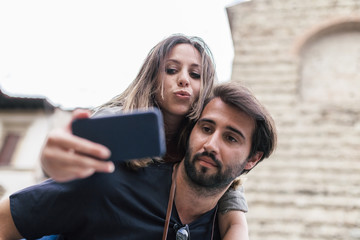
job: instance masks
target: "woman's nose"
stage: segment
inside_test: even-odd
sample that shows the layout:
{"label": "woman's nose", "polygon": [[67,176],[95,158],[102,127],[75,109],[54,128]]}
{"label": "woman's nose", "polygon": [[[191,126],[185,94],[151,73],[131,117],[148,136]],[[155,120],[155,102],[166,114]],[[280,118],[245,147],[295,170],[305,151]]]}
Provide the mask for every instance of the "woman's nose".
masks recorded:
{"label": "woman's nose", "polygon": [[188,87],[190,82],[189,79],[189,77],[187,73],[186,72],[182,72],[179,77],[178,80],[178,86],[183,87]]}

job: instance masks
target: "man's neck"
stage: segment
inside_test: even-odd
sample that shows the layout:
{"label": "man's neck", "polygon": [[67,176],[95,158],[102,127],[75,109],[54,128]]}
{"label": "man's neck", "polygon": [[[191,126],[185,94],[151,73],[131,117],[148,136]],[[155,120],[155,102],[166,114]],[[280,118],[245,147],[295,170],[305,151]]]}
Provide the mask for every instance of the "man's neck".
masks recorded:
{"label": "man's neck", "polygon": [[212,194],[206,194],[206,189],[195,188],[189,185],[188,181],[186,179],[183,161],[178,168],[178,172],[176,180],[176,190],[174,199],[177,211],[181,221],[184,224],[188,224],[192,222],[198,218],[205,213],[209,211],[215,207],[218,201],[225,192],[227,188],[216,192],[212,192]]}

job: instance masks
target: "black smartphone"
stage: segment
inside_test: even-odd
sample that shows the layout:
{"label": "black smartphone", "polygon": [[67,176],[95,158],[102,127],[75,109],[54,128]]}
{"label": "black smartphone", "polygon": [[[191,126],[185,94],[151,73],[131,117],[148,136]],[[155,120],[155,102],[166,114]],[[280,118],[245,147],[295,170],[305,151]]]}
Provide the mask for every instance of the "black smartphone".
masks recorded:
{"label": "black smartphone", "polygon": [[148,157],[160,157],[164,155],[166,150],[165,138],[162,115],[159,109],[155,108],[152,108],[148,110],[137,110],[130,113],[125,113],[101,117],[77,119],[72,122],[72,130],[73,134],[97,143],[104,145],[110,149],[111,153],[109,160],[116,162]]}

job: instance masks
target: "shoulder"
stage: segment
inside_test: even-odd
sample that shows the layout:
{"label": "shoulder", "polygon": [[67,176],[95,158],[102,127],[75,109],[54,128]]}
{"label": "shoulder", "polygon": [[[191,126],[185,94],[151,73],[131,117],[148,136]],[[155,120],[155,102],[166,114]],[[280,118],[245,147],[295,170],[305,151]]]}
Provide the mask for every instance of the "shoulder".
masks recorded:
{"label": "shoulder", "polygon": [[173,164],[163,163],[157,163],[152,163],[148,166],[134,170],[126,166],[126,164],[116,164],[114,173],[96,173],[90,177],[85,179],[77,180],[64,184],[66,189],[73,191],[77,190],[83,193],[76,192],[76,194],[84,194],[85,191],[90,191],[86,194],[96,195],[100,195],[104,194],[109,195],[115,195],[118,189],[120,193],[125,189],[142,189],[145,187],[159,190],[171,184],[172,168]]}
{"label": "shoulder", "polygon": [[123,169],[122,171],[130,171],[134,177],[139,178],[144,178],[145,180],[152,181],[154,178],[154,181],[163,179],[163,181],[168,178],[172,179],[171,178],[172,173],[174,164],[170,163],[166,163],[154,161],[155,162],[150,163],[148,166],[140,168],[136,170]]}
{"label": "shoulder", "polygon": [[120,113],[122,112],[122,108],[121,106],[117,106],[115,107],[111,107],[103,108],[96,110],[92,117],[102,117],[111,115]]}

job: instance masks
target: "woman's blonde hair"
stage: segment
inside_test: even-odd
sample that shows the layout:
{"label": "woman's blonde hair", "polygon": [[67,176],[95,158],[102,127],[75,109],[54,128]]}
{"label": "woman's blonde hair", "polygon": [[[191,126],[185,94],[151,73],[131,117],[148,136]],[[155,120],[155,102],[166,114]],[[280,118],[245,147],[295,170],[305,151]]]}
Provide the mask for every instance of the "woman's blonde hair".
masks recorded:
{"label": "woman's blonde hair", "polygon": [[[205,42],[200,37],[191,37],[180,34],[175,34],[163,40],[150,50],[137,76],[127,88],[123,92],[106,103],[95,109],[95,112],[101,110],[115,107],[119,107],[126,112],[141,108],[142,109],[147,109],[151,107],[159,107],[155,99],[155,95],[158,89],[163,89],[162,84],[159,86],[158,78],[161,71],[165,71],[165,67],[164,63],[165,59],[173,48],[179,44],[189,44],[195,48],[200,53],[201,59],[201,83],[199,95],[192,105],[178,132],[178,151],[185,153],[185,144],[187,135],[185,127],[189,122],[198,119],[201,113],[205,100],[211,95],[212,89],[216,81],[215,65],[211,51]],[[134,168],[146,166],[150,162],[149,159],[142,159],[140,160],[132,160],[130,165]]]}
{"label": "woman's blonde hair", "polygon": [[199,117],[204,101],[211,93],[215,80],[216,82],[215,65],[211,51],[203,40],[198,37],[191,37],[180,34],[175,34],[163,40],[153,47],[147,56],[138,74],[131,84],[120,94],[98,108],[99,109],[115,107],[121,107],[123,111],[130,111],[141,108],[145,109],[156,106],[155,97],[156,90],[160,87],[157,81],[160,71],[164,70],[164,60],[173,48],[178,44],[189,44],[199,51],[202,61],[201,86],[199,96],[194,103],[187,116],[190,119],[195,119]]}

